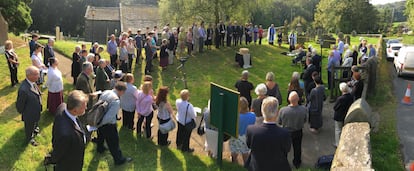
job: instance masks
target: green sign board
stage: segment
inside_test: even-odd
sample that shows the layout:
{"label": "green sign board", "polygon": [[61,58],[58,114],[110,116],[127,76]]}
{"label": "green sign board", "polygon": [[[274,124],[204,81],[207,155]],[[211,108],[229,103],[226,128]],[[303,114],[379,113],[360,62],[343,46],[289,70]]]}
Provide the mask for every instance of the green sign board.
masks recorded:
{"label": "green sign board", "polygon": [[223,133],[227,134],[234,137],[238,137],[238,129],[239,111],[238,107],[239,105],[239,101],[240,93],[214,83],[211,83],[210,119],[210,124],[218,128],[218,135],[217,162],[221,167],[222,161],[222,157]]}

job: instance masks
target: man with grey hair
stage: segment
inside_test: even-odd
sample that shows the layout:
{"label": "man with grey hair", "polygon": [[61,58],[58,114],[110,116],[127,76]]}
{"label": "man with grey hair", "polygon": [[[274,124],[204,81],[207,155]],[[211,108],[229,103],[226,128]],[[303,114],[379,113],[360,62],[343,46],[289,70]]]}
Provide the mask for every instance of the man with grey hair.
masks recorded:
{"label": "man with grey hair", "polygon": [[53,150],[50,155],[51,156],[45,158],[45,164],[55,164],[54,170],[82,170],[83,165],[84,155],[86,140],[85,133],[82,125],[78,119],[78,116],[84,115],[87,105],[88,100],[88,96],[79,90],[75,90],[70,92],[68,96],[64,111],[60,112],[56,114],[53,126],[52,133],[53,137],[52,138]]}
{"label": "man with grey hair", "polygon": [[278,120],[278,124],[287,129],[290,133],[294,154],[293,165],[297,168],[299,168],[301,164],[301,146],[303,134],[302,130],[307,120],[307,110],[304,106],[300,105],[299,104],[299,96],[297,92],[296,91],[292,91],[289,95],[289,101],[291,103],[287,106],[280,109]]}
{"label": "man with grey hair", "polygon": [[89,95],[88,109],[90,109],[91,106],[92,108],[93,99],[94,95],[91,93],[95,92],[93,91],[93,87],[90,84],[90,79],[92,78],[88,77],[92,74],[93,70],[93,66],[92,63],[88,62],[84,62],[82,65],[82,71],[77,78],[76,87],[77,90],[82,90],[85,94]]}
{"label": "man with grey hair", "polygon": [[353,96],[350,94],[351,90],[346,83],[343,82],[339,84],[340,91],[342,92],[342,96],[338,97],[334,106],[334,110],[335,130],[335,142],[334,146],[336,147],[338,145],[343,125],[344,127],[344,120],[348,110],[352,104],[354,100]]}
{"label": "man with grey hair", "polygon": [[291,169],[287,157],[289,150],[290,152],[291,142],[290,136],[288,130],[281,128],[275,124],[278,116],[278,108],[279,104],[278,100],[274,97],[268,97],[263,100],[262,108],[262,112],[264,119],[264,123],[260,125],[252,125],[247,128],[247,136],[246,140],[247,146],[251,149],[250,158],[246,163],[247,170],[277,170],[290,171]]}
{"label": "man with grey hair", "polygon": [[44,65],[48,67],[49,65],[50,60],[51,58],[55,58],[54,52],[53,48],[55,40],[51,38],[48,40],[48,44],[45,46],[44,51],[44,61],[43,59]]}
{"label": "man with grey hair", "polygon": [[251,92],[254,88],[253,84],[252,83],[248,81],[248,77],[249,73],[247,70],[244,70],[242,73],[241,79],[236,82],[235,85],[235,89],[236,87],[239,93],[240,91],[240,96],[244,97],[248,100],[249,104],[249,108],[251,105],[252,100],[251,96]]}
{"label": "man with grey hair", "polygon": [[19,88],[16,103],[16,108],[18,112],[22,114],[22,119],[24,122],[24,126],[26,138],[26,142],[36,147],[38,144],[34,139],[39,132],[38,123],[42,109],[41,91],[35,82],[39,79],[39,69],[34,66],[31,66],[26,69],[26,79],[24,80]]}

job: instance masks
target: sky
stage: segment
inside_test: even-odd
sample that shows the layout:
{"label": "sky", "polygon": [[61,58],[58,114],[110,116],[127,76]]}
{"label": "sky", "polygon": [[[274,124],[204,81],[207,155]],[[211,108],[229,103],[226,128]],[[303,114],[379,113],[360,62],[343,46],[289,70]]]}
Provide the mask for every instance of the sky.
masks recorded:
{"label": "sky", "polygon": [[384,4],[396,2],[401,1],[405,1],[403,0],[370,0],[370,2],[374,5]]}

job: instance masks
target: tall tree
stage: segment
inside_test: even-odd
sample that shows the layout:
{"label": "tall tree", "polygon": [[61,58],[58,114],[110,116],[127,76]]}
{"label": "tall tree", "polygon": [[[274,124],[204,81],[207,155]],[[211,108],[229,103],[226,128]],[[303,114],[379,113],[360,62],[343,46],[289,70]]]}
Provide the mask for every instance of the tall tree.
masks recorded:
{"label": "tall tree", "polygon": [[378,25],[378,12],[369,1],[355,0],[349,0],[345,1],[341,0],[321,0],[317,6],[317,9],[315,15],[315,19],[314,26],[323,28],[329,31],[334,31],[339,30],[346,33],[349,33],[354,30],[358,32],[377,32],[379,28]]}
{"label": "tall tree", "polygon": [[407,0],[406,3],[406,7],[405,14],[407,17],[407,22],[411,28],[414,28],[414,0]]}
{"label": "tall tree", "polygon": [[30,15],[31,8],[27,5],[31,3],[31,0],[1,0],[0,3],[0,9],[1,13],[5,19],[8,23],[9,27],[9,31],[10,31],[17,35],[21,32],[25,31],[32,23],[32,19]]}

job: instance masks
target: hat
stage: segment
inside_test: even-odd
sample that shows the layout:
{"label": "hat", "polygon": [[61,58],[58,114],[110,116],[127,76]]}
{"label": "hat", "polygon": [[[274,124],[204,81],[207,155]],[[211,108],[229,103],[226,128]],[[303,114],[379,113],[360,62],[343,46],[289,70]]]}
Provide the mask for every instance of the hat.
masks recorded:
{"label": "hat", "polygon": [[123,75],[124,77],[124,72],[123,74],[121,70],[116,70],[114,73],[114,78],[117,79],[122,79]]}
{"label": "hat", "polygon": [[249,49],[247,48],[240,48],[239,50],[239,54],[244,55],[249,54]]}

